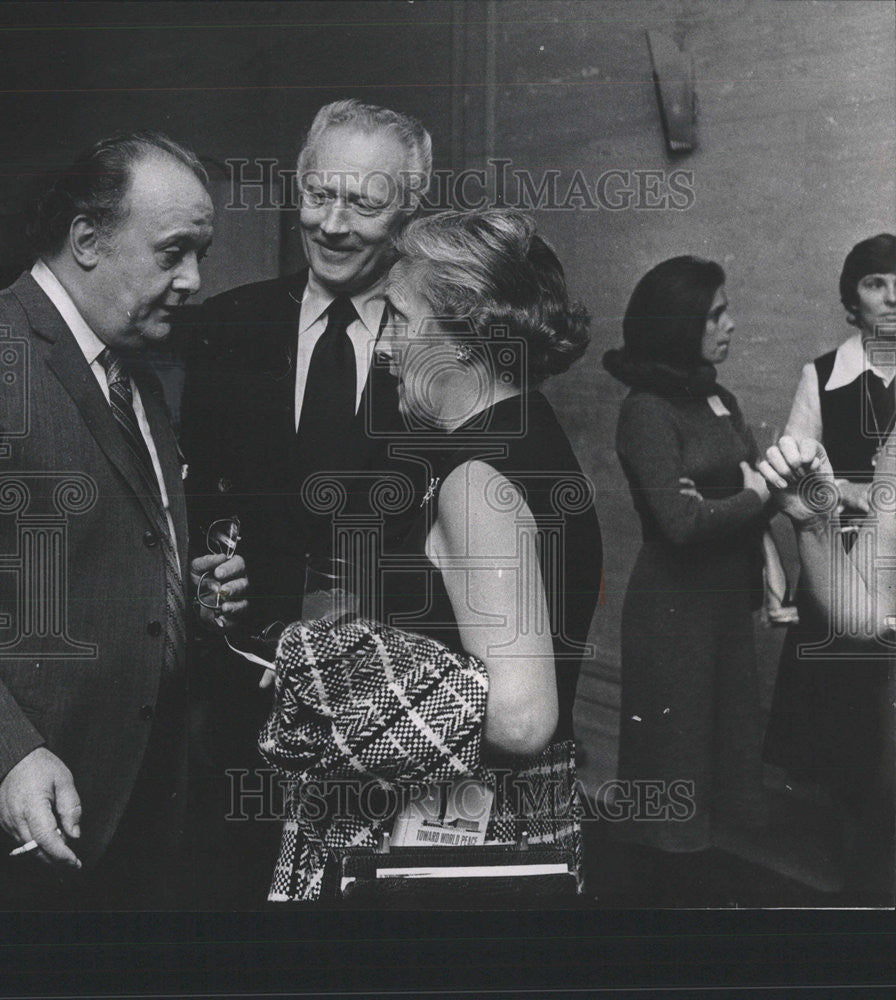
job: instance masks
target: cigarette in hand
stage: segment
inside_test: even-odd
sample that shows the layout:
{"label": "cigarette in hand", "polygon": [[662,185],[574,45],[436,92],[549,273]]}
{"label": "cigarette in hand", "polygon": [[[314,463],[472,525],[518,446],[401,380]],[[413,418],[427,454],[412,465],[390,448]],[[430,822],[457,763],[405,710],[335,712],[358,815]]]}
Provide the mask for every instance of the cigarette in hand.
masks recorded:
{"label": "cigarette in hand", "polygon": [[[13,849],[9,854],[9,857],[19,856],[30,852],[38,848],[40,844],[35,840],[32,839]],[[61,836],[62,834],[58,827],[55,832]]]}
{"label": "cigarette in hand", "polygon": [[34,840],[30,840],[11,851],[9,855],[11,857],[22,855],[38,848],[38,843]]}

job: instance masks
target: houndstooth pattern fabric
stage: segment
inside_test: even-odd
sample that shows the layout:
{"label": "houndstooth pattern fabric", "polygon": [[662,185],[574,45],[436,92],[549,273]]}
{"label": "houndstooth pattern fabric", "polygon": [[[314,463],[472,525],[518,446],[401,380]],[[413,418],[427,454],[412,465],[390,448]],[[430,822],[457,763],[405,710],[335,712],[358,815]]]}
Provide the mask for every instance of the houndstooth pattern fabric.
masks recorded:
{"label": "houndstooth pattern fabric", "polygon": [[549,845],[563,848],[574,861],[578,893],[583,893],[584,850],[577,793],[574,742],[568,741],[549,745],[540,755],[511,769],[488,769],[486,781],[496,790],[484,845],[516,845],[524,828],[530,846]]}
{"label": "houndstooth pattern fabric", "polygon": [[415,782],[433,783],[471,776],[489,783],[496,792],[485,843],[516,844],[523,815],[530,843],[569,844],[580,859],[581,839],[574,813],[574,774],[571,767],[571,744],[554,745],[522,769],[489,770],[480,763],[480,744],[489,680],[483,663],[471,655],[454,653],[432,639],[363,620],[340,624],[322,621],[298,622],[286,629],[278,647],[274,708],[258,740],[261,753],[272,766],[293,779],[289,805],[291,818],[285,822],[269,898],[273,901],[319,900],[328,858],[342,848],[375,848],[394,816],[360,808],[321,810],[321,797],[311,794],[319,783],[330,789],[341,780],[354,781],[354,786],[387,794]]}
{"label": "houndstooth pattern fabric", "polygon": [[489,681],[483,664],[475,657],[455,654],[431,639],[361,620],[338,625],[324,621],[298,622],[288,628],[278,644],[275,708],[260,738],[260,750],[271,765],[297,775],[368,776],[389,781],[399,779],[448,778],[468,774],[478,761],[480,735]]}

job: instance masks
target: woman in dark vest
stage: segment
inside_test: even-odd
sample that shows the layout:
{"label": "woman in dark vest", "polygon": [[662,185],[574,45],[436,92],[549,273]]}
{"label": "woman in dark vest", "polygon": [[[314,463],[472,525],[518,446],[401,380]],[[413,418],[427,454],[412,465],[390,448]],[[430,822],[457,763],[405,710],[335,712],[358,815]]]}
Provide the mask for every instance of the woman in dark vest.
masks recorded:
{"label": "woman in dark vest", "polygon": [[[769,448],[758,468],[765,476],[777,505],[793,523],[799,552],[804,602],[831,624],[833,631],[858,637],[853,649],[854,660],[862,653],[873,656],[887,675],[885,696],[876,703],[875,731],[882,733],[877,760],[868,762],[861,781],[867,792],[860,830],[862,837],[849,859],[854,877],[836,902],[843,906],[894,906],[894,835],[896,828],[893,787],[896,782],[896,726],[896,661],[891,655],[881,663],[881,653],[892,653],[894,646],[894,611],[896,603],[896,526],[893,484],[896,480],[896,434],[891,434],[880,454],[869,496],[870,514],[856,532],[858,539],[848,554],[844,549],[836,507],[835,477],[822,445],[813,439],[782,437],[776,446]],[[896,299],[896,273],[887,275],[891,306]],[[875,554],[874,572],[869,573],[866,559],[869,550]]]}
{"label": "woman in dark vest", "polygon": [[[896,358],[896,236],[884,233],[857,243],[845,259],[839,283],[840,297],[855,332],[836,349],[805,365],[784,435],[799,440],[813,439],[823,443],[839,488],[841,544],[850,548],[857,526],[869,511],[868,493],[881,445],[893,429],[896,412],[894,389]],[[784,768],[792,778],[812,781],[829,790],[841,810],[844,819],[846,876],[851,881],[849,865],[869,793],[869,776],[875,772],[885,742],[880,707],[886,698],[887,663],[864,655],[849,656],[856,648],[854,638],[835,635],[802,592],[799,597],[801,624],[790,629],[783,648],[765,747],[765,759]]]}
{"label": "woman in dark vest", "polygon": [[621,407],[615,443],[642,526],[643,543],[629,581],[622,616],[622,680],[618,777],[627,800],[638,801],[637,791],[652,783],[656,801],[639,806],[612,827],[629,844],[629,859],[642,889],[652,890],[645,903],[709,903],[700,873],[711,871],[714,836],[722,827],[762,826],[768,816],[761,780],[761,727],[752,615],[760,590],[758,563],[768,490],[755,469],[756,447],[733,394],[716,383],[716,365],[725,360],[734,326],[728,314],[724,270],[715,262],[679,256],[655,266],[635,287],[623,321],[624,346],[603,356],[606,370],[631,388]]}

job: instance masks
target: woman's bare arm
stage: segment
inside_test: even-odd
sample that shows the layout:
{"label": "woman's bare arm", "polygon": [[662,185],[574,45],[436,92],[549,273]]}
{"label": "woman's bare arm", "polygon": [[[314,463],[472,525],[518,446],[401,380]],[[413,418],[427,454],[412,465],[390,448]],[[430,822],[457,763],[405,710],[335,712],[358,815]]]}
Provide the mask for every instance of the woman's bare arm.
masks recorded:
{"label": "woman's bare arm", "polygon": [[452,471],[440,489],[438,517],[428,540],[427,554],[440,570],[457,622],[464,649],[480,658],[487,668],[490,683],[484,734],[487,743],[504,752],[525,755],[540,752],[550,740],[558,722],[558,704],[550,621],[536,546],[536,526],[533,514],[515,487],[506,478],[484,462],[470,461]]}

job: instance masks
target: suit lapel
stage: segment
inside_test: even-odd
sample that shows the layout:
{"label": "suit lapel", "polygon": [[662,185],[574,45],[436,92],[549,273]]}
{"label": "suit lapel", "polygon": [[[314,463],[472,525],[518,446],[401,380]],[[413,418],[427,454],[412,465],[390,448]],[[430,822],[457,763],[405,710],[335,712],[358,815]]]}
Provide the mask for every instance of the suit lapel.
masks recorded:
{"label": "suit lapel", "polygon": [[151,524],[155,525],[155,502],[147,495],[140,474],[95,377],[71,331],[50,301],[30,275],[26,273],[12,287],[23,308],[34,331],[41,339],[46,363],[77,407],[87,428],[107,458],[118,471],[140,502]]}
{"label": "suit lapel", "polygon": [[295,436],[295,390],[298,334],[302,298],[307,281],[307,269],[284,280],[283,293],[274,304],[273,313],[266,319],[270,333],[269,340],[270,366],[272,370],[272,385],[276,394],[277,408],[283,415],[284,445],[288,441],[291,445]]}
{"label": "suit lapel", "polygon": [[[397,381],[391,374],[387,365],[378,364],[375,355],[370,362],[368,373],[355,420],[352,425],[351,435],[346,456],[347,469],[367,467],[370,455],[379,453],[382,448],[381,434],[394,425],[398,409]],[[383,311],[374,352],[376,352],[383,332],[388,322],[389,311],[387,305]],[[369,424],[373,425],[375,436],[370,433]]]}

